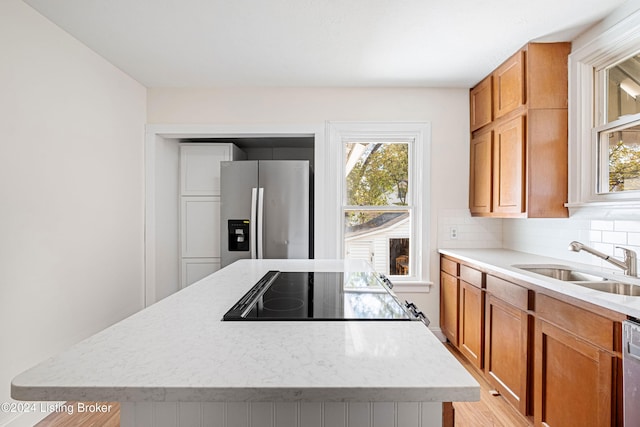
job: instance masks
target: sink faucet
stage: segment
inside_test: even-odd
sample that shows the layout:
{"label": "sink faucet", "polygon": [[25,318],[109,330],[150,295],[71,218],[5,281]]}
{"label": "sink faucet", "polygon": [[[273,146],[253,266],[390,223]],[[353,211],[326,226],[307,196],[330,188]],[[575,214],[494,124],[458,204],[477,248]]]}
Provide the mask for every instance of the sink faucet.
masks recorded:
{"label": "sink faucet", "polygon": [[613,257],[596,250],[577,241],[574,241],[570,243],[568,250],[576,252],[585,251],[610,263],[624,270],[624,273],[629,276],[637,277],[637,257],[635,252],[629,249],[617,246],[620,249],[624,252],[624,261],[621,261]]}

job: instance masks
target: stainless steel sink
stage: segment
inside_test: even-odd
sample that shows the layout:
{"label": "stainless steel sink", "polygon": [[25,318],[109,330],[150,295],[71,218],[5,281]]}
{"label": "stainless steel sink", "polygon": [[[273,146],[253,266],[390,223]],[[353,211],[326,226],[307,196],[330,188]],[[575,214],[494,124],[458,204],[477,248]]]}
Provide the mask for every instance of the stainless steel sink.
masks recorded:
{"label": "stainless steel sink", "polygon": [[603,277],[587,270],[576,269],[565,265],[543,264],[532,264],[530,265],[513,265],[513,267],[558,280],[581,286],[590,289],[602,292],[613,294],[629,296],[640,296],[640,284],[636,284],[620,282],[618,277],[613,276],[607,277]]}
{"label": "stainless steel sink", "polygon": [[576,270],[568,266],[560,265],[514,265],[514,267],[558,280],[571,282],[582,281],[600,281],[605,280],[604,278],[591,274]]}
{"label": "stainless steel sink", "polygon": [[616,282],[617,281],[603,280],[605,281],[593,282],[576,282],[575,284],[583,287],[607,293],[614,294],[629,296],[640,296],[640,286],[626,283]]}

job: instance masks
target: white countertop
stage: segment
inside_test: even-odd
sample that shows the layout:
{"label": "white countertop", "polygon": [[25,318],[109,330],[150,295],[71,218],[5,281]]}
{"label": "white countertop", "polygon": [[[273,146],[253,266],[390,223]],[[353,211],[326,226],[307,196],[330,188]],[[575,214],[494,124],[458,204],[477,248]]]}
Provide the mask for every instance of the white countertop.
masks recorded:
{"label": "white countertop", "polygon": [[12,397],[19,400],[46,401],[372,401],[471,401],[479,399],[479,385],[420,321],[309,321],[221,322],[222,316],[247,290],[269,270],[296,271],[369,271],[365,263],[322,260],[249,260],[235,263],[114,325],[17,376],[12,383]]}
{"label": "white countertop", "polygon": [[579,269],[603,273],[607,275],[613,275],[626,282],[640,285],[640,280],[623,276],[622,270],[605,269],[594,266],[527,253],[503,249],[439,249],[440,253],[451,256],[460,260],[475,264],[483,268],[508,275],[521,280],[594,304],[634,317],[640,317],[640,297],[619,295],[593,290],[574,284],[539,275],[528,271],[513,267],[513,265],[540,264],[550,264],[571,266]]}

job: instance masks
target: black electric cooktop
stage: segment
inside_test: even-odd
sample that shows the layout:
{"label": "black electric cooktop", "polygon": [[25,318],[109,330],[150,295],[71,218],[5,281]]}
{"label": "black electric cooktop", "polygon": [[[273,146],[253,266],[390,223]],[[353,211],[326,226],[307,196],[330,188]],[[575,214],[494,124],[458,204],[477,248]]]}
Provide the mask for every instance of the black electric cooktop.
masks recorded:
{"label": "black electric cooktop", "polygon": [[374,273],[364,272],[288,272],[270,271],[225,314],[223,320],[416,320],[415,316],[390,291],[383,278]]}

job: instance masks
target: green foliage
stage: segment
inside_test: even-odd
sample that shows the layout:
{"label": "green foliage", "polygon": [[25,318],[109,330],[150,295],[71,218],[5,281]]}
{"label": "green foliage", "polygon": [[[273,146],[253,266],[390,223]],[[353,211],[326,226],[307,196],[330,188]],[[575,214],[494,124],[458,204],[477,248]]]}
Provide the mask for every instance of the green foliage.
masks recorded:
{"label": "green foliage", "polygon": [[347,203],[351,205],[364,206],[380,206],[392,204],[401,205],[406,205],[406,186],[408,182],[408,144],[383,144],[379,143],[370,145],[350,172],[347,177],[348,198]]}
{"label": "green foliage", "polygon": [[[628,145],[621,140],[615,144],[610,144],[609,153],[609,192],[618,192],[627,190],[636,190],[639,188],[632,187],[628,184],[632,179],[640,179],[640,145]],[[627,185],[625,189],[625,182],[627,182]]]}
{"label": "green foliage", "polygon": [[[357,206],[381,206],[396,205],[403,206],[407,205],[408,171],[408,144],[397,143],[378,143],[369,144],[360,158],[346,177],[347,189],[347,204]],[[363,224],[375,218],[380,212],[357,211],[359,212],[348,212],[346,220],[348,225]]]}

